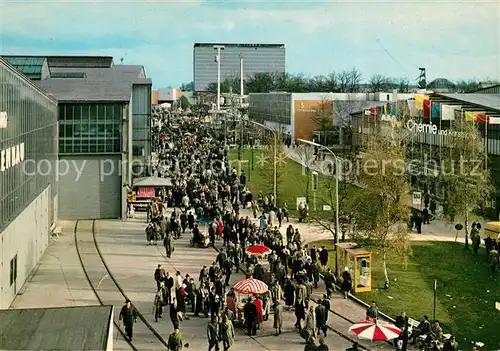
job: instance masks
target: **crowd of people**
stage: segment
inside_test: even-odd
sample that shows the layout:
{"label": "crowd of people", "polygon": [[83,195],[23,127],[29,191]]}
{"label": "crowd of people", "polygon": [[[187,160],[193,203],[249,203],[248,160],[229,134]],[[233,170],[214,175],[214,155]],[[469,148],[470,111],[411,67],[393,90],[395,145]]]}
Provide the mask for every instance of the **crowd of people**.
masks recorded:
{"label": "crowd of people", "polygon": [[[299,230],[288,225],[285,239],[279,230],[284,220],[288,221],[288,208],[285,202],[278,208],[272,195],[258,194],[256,200],[247,188],[245,174],[231,167],[227,159],[227,153],[222,140],[215,139],[194,119],[187,118],[179,121],[176,129],[165,125],[158,133],[168,135],[158,146],[157,153],[158,163],[154,169],[155,175],[171,178],[173,186],[164,194],[162,203],[152,202],[148,208],[148,224],[146,232],[148,243],[162,242],[165,248],[165,255],[168,259],[174,251],[174,241],[187,232],[194,246],[215,245],[219,239],[223,247],[211,267],[202,266],[198,277],[184,276],[179,271],[172,275],[159,265],[154,274],[157,292],[154,302],[154,314],[156,322],[161,319],[166,308],[174,329],[168,340],[170,350],[179,350],[184,346],[180,330],[182,321],[189,318],[187,312],[197,317],[208,318],[207,333],[209,349],[229,349],[234,342],[234,323],[242,323],[249,336],[256,335],[262,324],[272,316],[276,335],[282,334],[284,309],[293,310],[296,318],[295,327],[306,342],[309,350],[329,350],[324,339],[327,334],[327,323],[330,306],[329,298],[335,288],[335,277],[328,267],[328,249],[304,246]],[[236,293],[230,286],[231,274],[241,269],[249,277],[268,282],[269,291],[264,294],[255,294],[244,301],[236,301]],[[318,286],[321,271],[324,275],[327,289],[325,296],[313,306],[311,302],[312,289]],[[247,247],[258,244],[266,245],[271,250],[265,262],[246,252]],[[254,218],[240,216],[240,209],[250,207]],[[174,208],[167,216],[166,208]]]}

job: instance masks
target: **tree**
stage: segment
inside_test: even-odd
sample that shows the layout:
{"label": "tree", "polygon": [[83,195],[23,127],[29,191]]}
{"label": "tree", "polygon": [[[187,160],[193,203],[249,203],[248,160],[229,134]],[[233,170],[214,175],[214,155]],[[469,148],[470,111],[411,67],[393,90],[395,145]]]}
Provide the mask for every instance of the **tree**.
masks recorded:
{"label": "tree", "polygon": [[400,93],[408,93],[410,90],[409,86],[410,84],[409,80],[406,78],[399,78],[397,81],[397,88]]}
{"label": "tree", "polygon": [[370,92],[374,93],[377,92],[382,92],[390,90],[392,84],[389,78],[381,75],[379,74],[375,74],[370,78],[369,82],[369,86]]}
{"label": "tree", "polygon": [[188,83],[185,83],[181,84],[180,89],[183,91],[194,91],[194,82],[192,81]]}
{"label": "tree", "polygon": [[186,96],[182,95],[179,99],[178,102],[178,106],[184,110],[188,109],[190,106],[189,100],[188,100]]}
{"label": "tree", "polygon": [[471,214],[487,204],[494,190],[492,185],[490,172],[487,168],[485,149],[483,140],[473,122],[459,120],[453,122],[451,127],[454,132],[448,136],[448,149],[443,152],[443,158],[442,163],[444,168],[441,173],[441,178],[444,184],[446,190],[445,197],[445,213],[452,221],[456,218],[464,220],[465,234],[465,248],[468,249],[469,229],[469,222]]}
{"label": "tree", "polygon": [[456,92],[461,93],[469,93],[474,92],[480,89],[481,85],[479,81],[474,79],[470,79],[468,80],[460,80],[456,82]]}
{"label": "tree", "polygon": [[315,109],[314,113],[312,117],[313,121],[320,132],[327,132],[333,130],[333,116],[332,101],[324,97]]}
{"label": "tree", "polygon": [[303,174],[307,177],[306,186],[306,199],[309,204],[310,183],[311,177],[311,170],[314,165],[314,163],[316,156],[314,152],[314,148],[307,146],[301,143],[296,149],[296,155],[297,153],[299,163],[303,166]]}
{"label": "tree", "polygon": [[395,254],[405,258],[410,254],[409,237],[407,226],[410,216],[410,210],[406,203],[411,188],[405,173],[406,142],[397,136],[389,136],[371,135],[361,155],[360,182],[364,185],[367,196],[373,201],[370,206],[364,206],[358,209],[364,213],[371,223],[371,227],[366,230],[366,238],[375,248],[381,254],[385,280],[385,286],[389,287],[389,278],[387,264],[390,254]]}
{"label": "tree", "polygon": [[269,187],[264,190],[271,195],[274,191],[274,164],[276,161],[276,174],[277,196],[276,203],[277,205],[280,192],[280,183],[282,182],[285,171],[287,156],[283,146],[283,144],[278,135],[275,136],[273,133],[267,133],[263,141],[264,148],[260,160],[258,160],[260,174],[265,178],[272,181],[264,183]]}

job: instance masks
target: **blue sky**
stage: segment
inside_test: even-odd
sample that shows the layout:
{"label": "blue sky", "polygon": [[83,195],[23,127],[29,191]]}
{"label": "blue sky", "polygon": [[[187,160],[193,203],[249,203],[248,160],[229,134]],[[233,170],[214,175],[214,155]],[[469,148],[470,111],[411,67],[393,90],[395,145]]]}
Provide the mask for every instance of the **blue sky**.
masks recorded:
{"label": "blue sky", "polygon": [[[179,85],[192,80],[192,48],[194,42],[284,43],[287,48],[287,71],[293,73],[301,72],[307,75],[327,74],[333,71],[356,67],[362,72],[364,81],[376,73],[394,77],[406,77],[414,80],[418,75],[418,67],[427,67],[428,80],[438,77],[453,79],[500,79],[500,6],[498,1],[423,0],[419,1],[377,1],[373,0],[290,1],[185,0],[143,1],[56,1],[24,1],[0,0],[0,54],[58,55],[111,55],[118,63],[122,57],[125,64],[142,64],[153,81],[156,88]],[[392,59],[384,48],[388,50],[397,62]]]}

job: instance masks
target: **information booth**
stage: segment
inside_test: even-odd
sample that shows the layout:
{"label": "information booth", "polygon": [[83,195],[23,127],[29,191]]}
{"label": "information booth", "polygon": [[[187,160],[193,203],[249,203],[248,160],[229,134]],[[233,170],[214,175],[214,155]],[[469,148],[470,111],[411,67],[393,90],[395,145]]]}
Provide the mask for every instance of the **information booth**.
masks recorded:
{"label": "information booth", "polygon": [[355,293],[364,292],[370,292],[372,289],[372,274],[371,270],[372,265],[371,252],[365,249],[357,248],[357,244],[353,243],[340,243],[336,245],[337,253],[337,265],[340,276],[344,270],[344,267],[347,267],[351,275],[353,282],[353,289]]}

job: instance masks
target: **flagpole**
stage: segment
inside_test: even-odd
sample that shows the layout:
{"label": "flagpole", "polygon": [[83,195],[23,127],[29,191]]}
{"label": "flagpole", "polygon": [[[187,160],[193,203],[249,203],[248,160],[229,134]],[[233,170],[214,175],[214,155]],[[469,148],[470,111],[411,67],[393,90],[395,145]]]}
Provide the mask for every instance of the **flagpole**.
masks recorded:
{"label": "flagpole", "polygon": [[485,170],[489,169],[488,168],[488,134],[489,120],[488,116],[486,116],[485,125]]}

